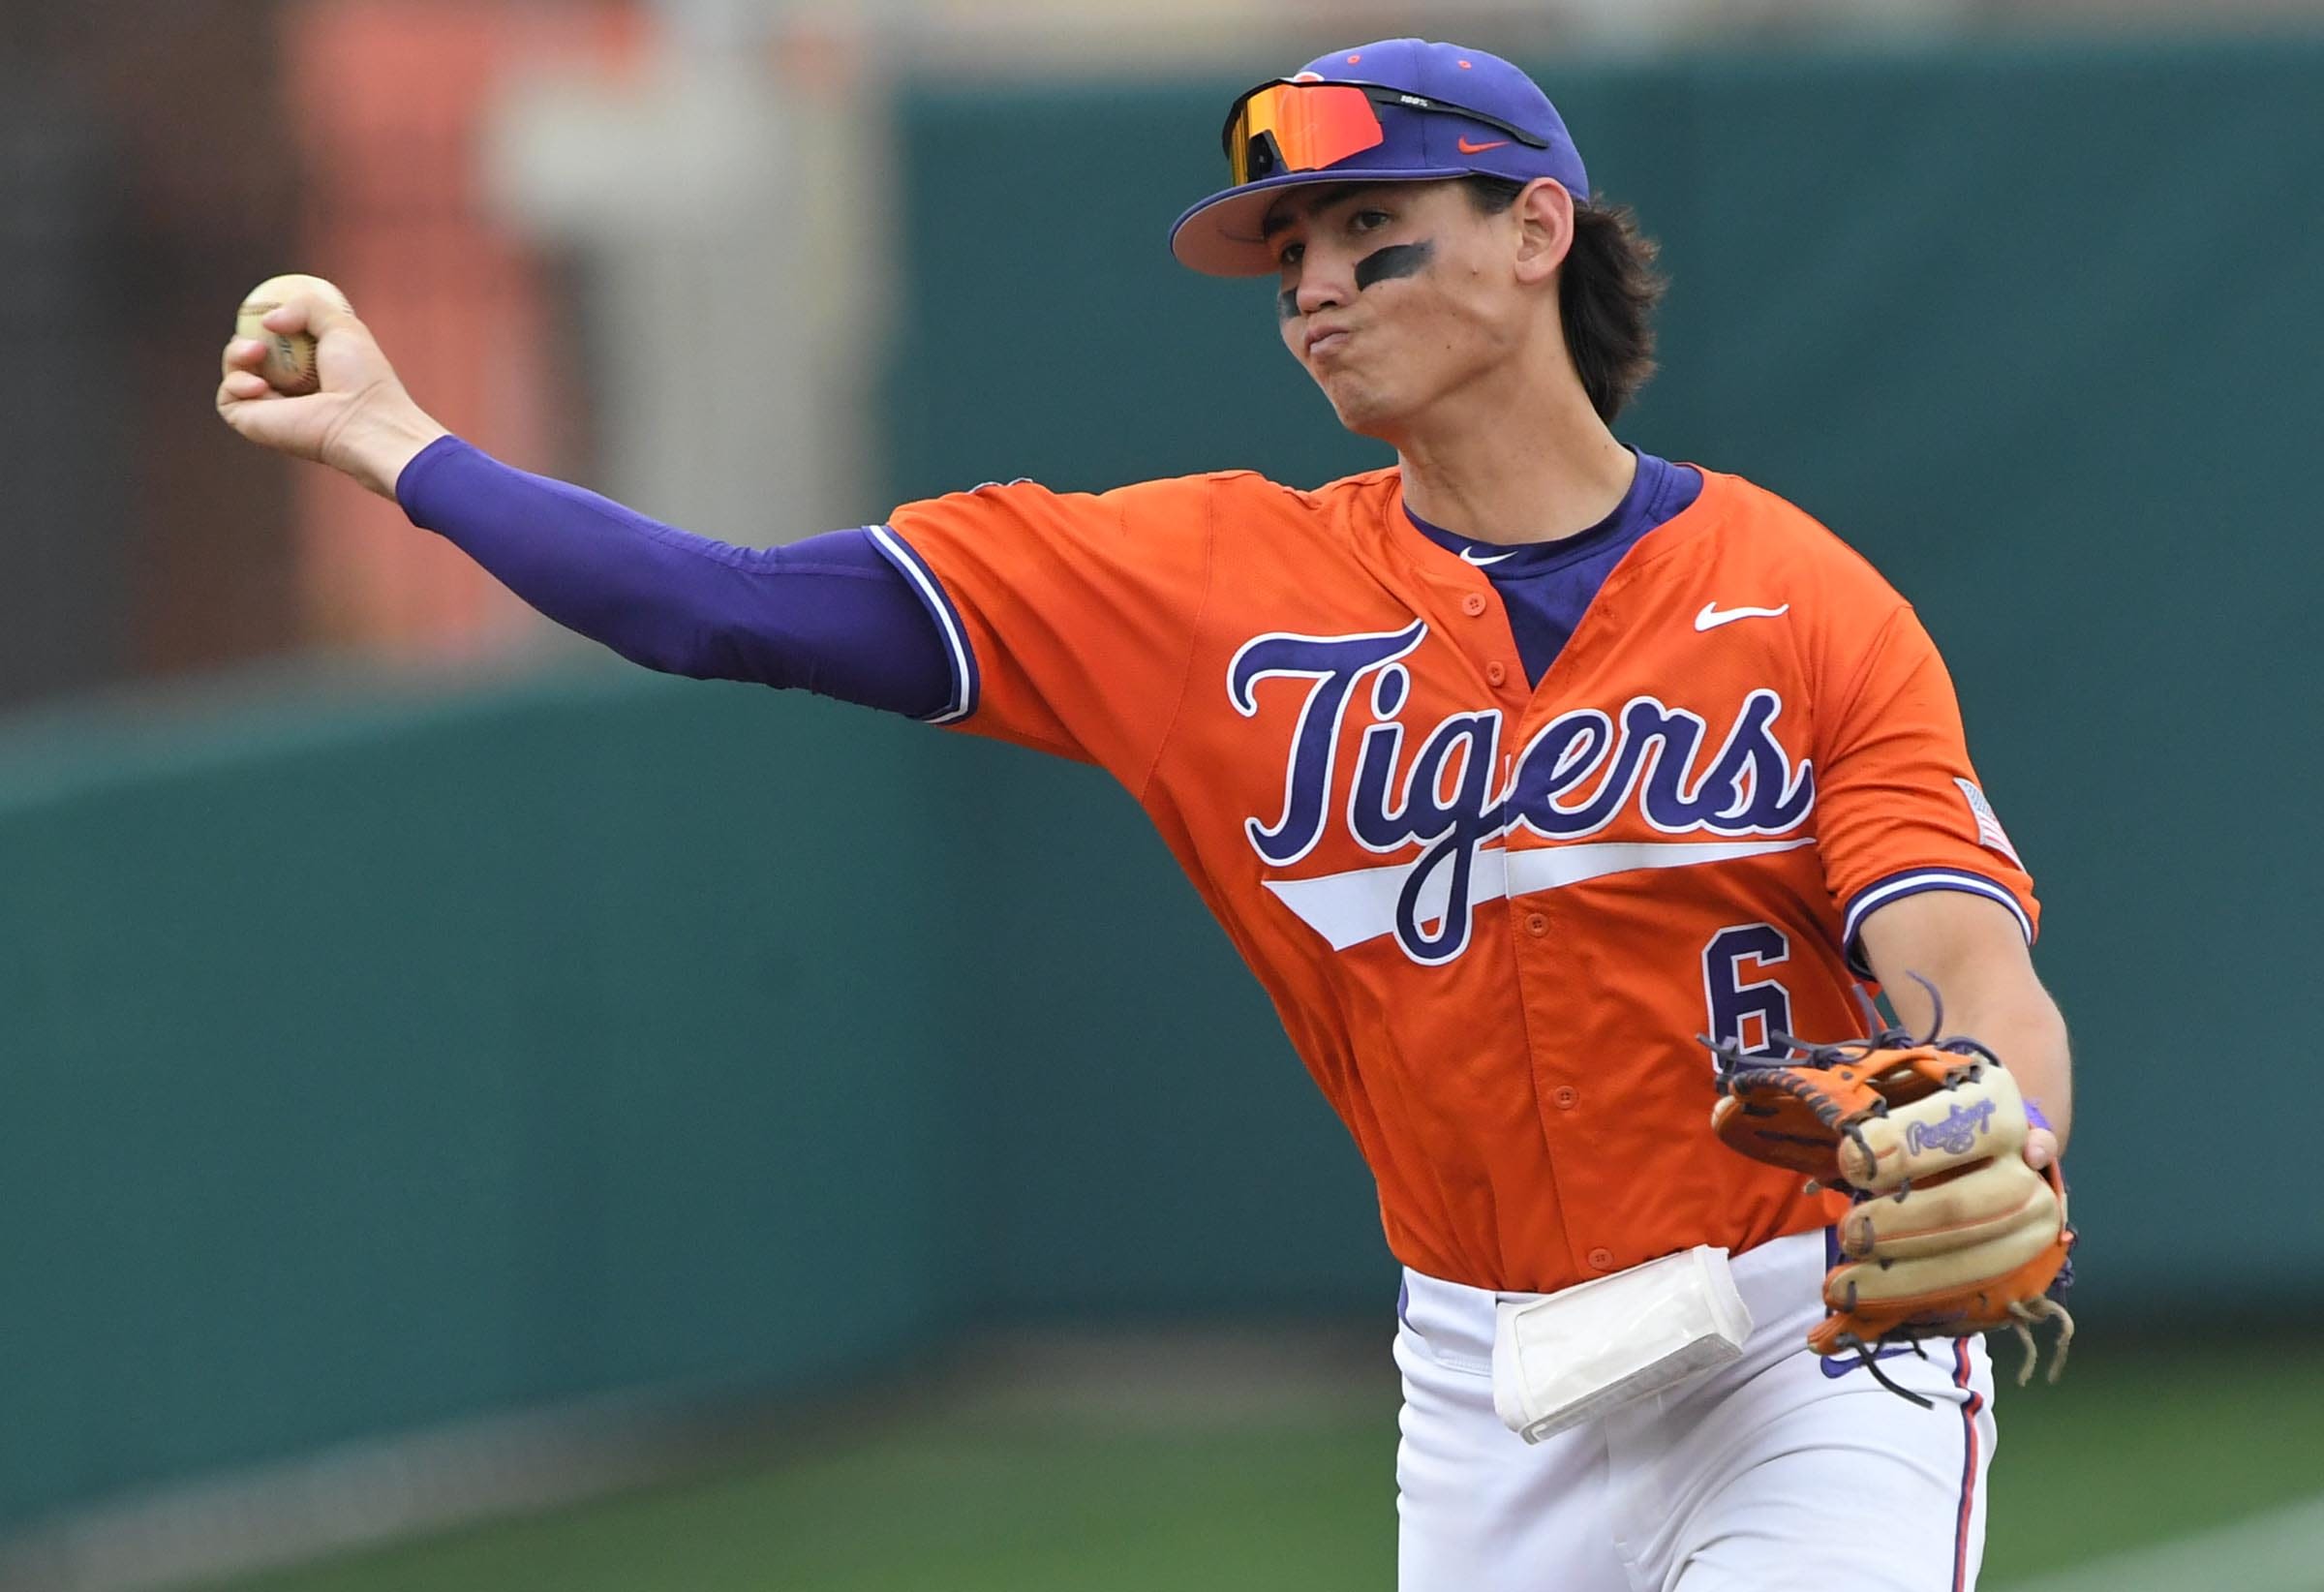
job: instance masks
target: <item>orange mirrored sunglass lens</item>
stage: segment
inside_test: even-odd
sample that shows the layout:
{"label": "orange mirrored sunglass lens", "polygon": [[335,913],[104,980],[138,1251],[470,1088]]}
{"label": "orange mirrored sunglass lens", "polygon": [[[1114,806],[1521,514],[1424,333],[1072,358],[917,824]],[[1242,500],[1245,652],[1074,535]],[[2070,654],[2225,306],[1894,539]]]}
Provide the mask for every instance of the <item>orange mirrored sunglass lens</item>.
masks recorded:
{"label": "orange mirrored sunglass lens", "polygon": [[1361,88],[1328,84],[1276,84],[1256,92],[1244,104],[1228,148],[1233,184],[1253,180],[1250,152],[1255,139],[1270,138],[1277,158],[1271,168],[1255,174],[1321,169],[1385,141],[1385,134],[1373,106]]}

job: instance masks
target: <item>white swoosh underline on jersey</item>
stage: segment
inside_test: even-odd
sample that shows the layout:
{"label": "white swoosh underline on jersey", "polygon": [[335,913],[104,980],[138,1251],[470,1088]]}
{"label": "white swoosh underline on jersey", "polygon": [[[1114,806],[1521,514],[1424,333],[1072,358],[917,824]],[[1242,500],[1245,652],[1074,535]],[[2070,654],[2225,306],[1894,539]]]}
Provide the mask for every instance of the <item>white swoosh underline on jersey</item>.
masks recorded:
{"label": "white swoosh underline on jersey", "polygon": [[[1512,851],[1502,846],[1479,851],[1470,881],[1470,907],[1631,871],[1689,867],[1785,852],[1815,843],[1809,837],[1743,842],[1606,842],[1572,843]],[[1417,860],[1300,879],[1262,881],[1287,907],[1339,951],[1392,932],[1401,888],[1417,864]],[[1424,923],[1441,916],[1449,900],[1451,868],[1441,864],[1422,895],[1420,917]]]}

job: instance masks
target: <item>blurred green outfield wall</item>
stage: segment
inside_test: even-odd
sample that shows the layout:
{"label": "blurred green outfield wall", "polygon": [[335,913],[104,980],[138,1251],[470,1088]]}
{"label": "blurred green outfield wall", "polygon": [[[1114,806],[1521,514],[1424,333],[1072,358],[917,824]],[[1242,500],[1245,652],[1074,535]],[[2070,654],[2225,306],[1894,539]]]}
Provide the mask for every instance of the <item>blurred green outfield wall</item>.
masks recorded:
{"label": "blurred green outfield wall", "polygon": [[[447,708],[338,701],[209,719],[170,736],[96,725],[11,739],[0,782],[0,1034],[13,1096],[1,1171],[12,1300],[0,1393],[0,1512],[9,1516],[166,1474],[620,1387],[805,1383],[918,1342],[953,1283],[947,1096],[930,1010],[882,990],[885,961],[925,962],[914,841],[941,823],[915,802],[902,738],[878,727],[845,751],[864,778],[835,783],[819,760],[841,750],[809,708],[806,733],[775,733],[751,695],[643,680],[556,686]],[[805,884],[796,836],[831,838]]]}
{"label": "blurred green outfield wall", "polygon": [[[0,1170],[0,1262],[14,1280],[0,1368],[0,1528],[153,1480],[627,1389],[681,1398],[831,1390],[990,1321],[1057,1302],[1165,1309],[1339,1307],[1377,1299],[1387,1269],[1357,1163],[1129,800],[1082,771],[1063,838],[1018,856],[1025,876],[990,901],[991,845],[1027,842],[991,805],[1012,754],[827,702],[607,669],[442,704],[325,689],[152,722],[111,712],[13,726],[0,744],[0,1035],[12,1095]],[[994,1193],[1029,1163],[1076,1184],[1054,1210]],[[1086,906],[1059,900],[1050,865],[1087,873],[1098,891]],[[1049,968],[1054,918],[1080,925],[1073,968]],[[1129,1283],[1105,1249],[1137,1246]]]}
{"label": "blurred green outfield wall", "polygon": [[[1127,799],[1093,773],[804,699],[605,671],[436,706],[327,691],[150,725],[96,717],[0,736],[0,1048],[13,1087],[0,1173],[12,1294],[0,1377],[0,1526],[159,1478],[609,1390],[809,1389],[861,1374],[965,1318],[1383,1307],[1391,1282],[1361,1169],[1228,949]],[[2298,1087],[2300,999],[2323,944],[2304,797],[2324,780],[2308,611],[2324,566],[2307,477],[2324,400],[2323,247],[2307,214],[2324,186],[2324,45],[1755,60],[1544,72],[1607,195],[1634,202],[1667,248],[1667,365],[1626,436],[1775,486],[1861,544],[1919,604],[1958,675],[1981,769],[2049,903],[2040,963],[2075,1027],[2084,1084],[2074,1155],[2087,1331],[2192,1303],[2324,1296],[2324,1240],[2297,1105],[2190,1110],[2188,1085],[2247,1051]],[[1276,347],[1267,287],[1193,279],[1167,263],[1163,226],[1213,180],[1220,82],[1007,97],[916,90],[902,110],[914,259],[891,405],[895,497],[1024,474],[1069,488],[1228,464],[1310,482],[1369,464]]]}

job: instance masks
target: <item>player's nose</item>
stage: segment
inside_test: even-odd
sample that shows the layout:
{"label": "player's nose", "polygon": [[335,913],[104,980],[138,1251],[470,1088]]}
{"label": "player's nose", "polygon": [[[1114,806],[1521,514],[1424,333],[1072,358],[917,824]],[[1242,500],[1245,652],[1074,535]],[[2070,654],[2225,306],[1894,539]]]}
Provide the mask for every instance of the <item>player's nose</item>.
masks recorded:
{"label": "player's nose", "polygon": [[1343,306],[1352,300],[1355,291],[1352,273],[1347,267],[1327,260],[1318,261],[1303,260],[1300,267],[1300,278],[1295,292],[1295,303],[1302,315],[1313,315],[1329,309]]}

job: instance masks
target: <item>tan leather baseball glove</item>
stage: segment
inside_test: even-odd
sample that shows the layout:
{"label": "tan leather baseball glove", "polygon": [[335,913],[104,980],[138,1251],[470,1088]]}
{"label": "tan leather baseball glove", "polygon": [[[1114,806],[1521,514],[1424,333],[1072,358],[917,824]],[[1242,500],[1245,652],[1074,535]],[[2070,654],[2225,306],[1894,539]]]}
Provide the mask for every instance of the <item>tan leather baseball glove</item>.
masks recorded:
{"label": "tan leather baseball glove", "polygon": [[1843,1257],[1824,1278],[1824,1301],[1831,1313],[1808,1337],[1819,1355],[1855,1351],[1868,1362],[1880,1345],[2008,1327],[2027,1347],[2022,1385],[2039,1357],[2030,1327],[2050,1320],[2060,1328],[2051,1379],[2062,1369],[2073,1323],[2058,1298],[2070,1282],[2074,1232],[2066,1221],[2066,1190],[2056,1162],[2037,1172],[2022,1157],[2029,1127],[2025,1104],[2013,1078],[1987,1048],[1966,1037],[1940,1038],[1942,1006],[1926,1041],[1880,1024],[1868,1003],[1872,1038],[1821,1047],[1778,1035],[1789,1056],[1755,1056],[1704,1039],[1718,1057],[1722,1092],[1711,1120],[1722,1141],[1736,1149],[1850,1194],[1854,1204],[1837,1229]]}

